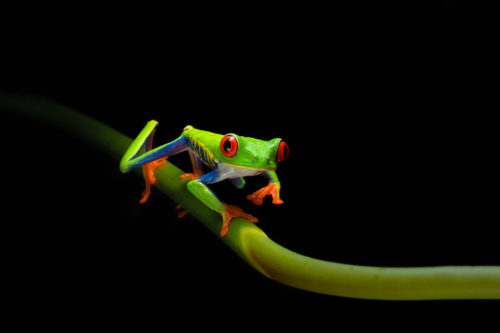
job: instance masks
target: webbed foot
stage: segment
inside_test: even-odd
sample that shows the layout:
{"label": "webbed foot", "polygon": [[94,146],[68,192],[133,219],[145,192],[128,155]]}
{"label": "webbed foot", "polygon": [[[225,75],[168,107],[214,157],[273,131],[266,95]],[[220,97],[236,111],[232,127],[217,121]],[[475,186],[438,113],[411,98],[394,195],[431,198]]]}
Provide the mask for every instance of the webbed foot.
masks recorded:
{"label": "webbed foot", "polygon": [[182,179],[189,177],[192,180],[199,178],[199,175],[198,175],[194,173],[187,173],[180,175],[179,178]]}
{"label": "webbed foot", "polygon": [[184,217],[188,214],[188,211],[184,209],[183,208],[179,203],[176,207],[176,210],[180,211],[177,213],[177,217],[180,219]]}
{"label": "webbed foot", "polygon": [[145,189],[142,194],[142,197],[139,202],[141,204],[145,203],[148,199],[151,193],[151,185],[156,183],[156,178],[154,174],[154,173],[156,169],[164,165],[166,162],[167,157],[166,157],[159,159],[146,164],[143,167],[144,171],[145,183]]}
{"label": "webbed foot", "polygon": [[228,230],[229,224],[233,218],[241,217],[246,219],[253,223],[257,223],[258,222],[258,218],[257,218],[252,215],[245,212],[240,208],[236,206],[227,204],[224,203],[225,210],[223,214],[222,213],[223,219],[223,224],[220,232],[220,236],[223,237],[227,234]]}
{"label": "webbed foot", "polygon": [[267,195],[271,195],[273,200],[272,201],[273,204],[281,204],[285,203],[279,198],[279,187],[275,184],[271,182],[268,185],[249,195],[247,197],[248,200],[252,201],[253,204],[258,205],[262,205],[263,201],[263,200]]}
{"label": "webbed foot", "polygon": [[167,157],[165,157],[151,162],[144,165],[145,176],[150,183],[151,184],[155,184],[156,180],[154,173],[156,169],[164,165],[166,162]]}

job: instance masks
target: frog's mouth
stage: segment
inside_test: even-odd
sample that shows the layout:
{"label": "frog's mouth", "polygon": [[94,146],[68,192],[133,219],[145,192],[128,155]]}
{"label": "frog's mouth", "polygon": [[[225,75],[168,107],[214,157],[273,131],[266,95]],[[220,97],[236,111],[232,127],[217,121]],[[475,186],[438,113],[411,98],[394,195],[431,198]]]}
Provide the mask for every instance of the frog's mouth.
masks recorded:
{"label": "frog's mouth", "polygon": [[277,169],[275,168],[271,168],[257,167],[240,165],[236,165],[228,163],[223,163],[226,164],[226,165],[234,168],[251,170],[256,171],[274,171]]}

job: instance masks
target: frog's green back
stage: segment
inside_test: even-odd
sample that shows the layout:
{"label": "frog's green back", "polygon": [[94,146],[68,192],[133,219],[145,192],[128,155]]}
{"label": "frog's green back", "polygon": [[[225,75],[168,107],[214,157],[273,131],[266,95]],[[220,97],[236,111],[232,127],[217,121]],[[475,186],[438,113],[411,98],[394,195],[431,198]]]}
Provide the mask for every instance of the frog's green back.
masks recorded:
{"label": "frog's green back", "polygon": [[182,135],[189,140],[190,147],[202,162],[211,167],[215,167],[219,161],[214,153],[219,147],[220,142],[223,136],[223,135],[207,131],[197,129],[190,125],[188,125],[183,129]]}

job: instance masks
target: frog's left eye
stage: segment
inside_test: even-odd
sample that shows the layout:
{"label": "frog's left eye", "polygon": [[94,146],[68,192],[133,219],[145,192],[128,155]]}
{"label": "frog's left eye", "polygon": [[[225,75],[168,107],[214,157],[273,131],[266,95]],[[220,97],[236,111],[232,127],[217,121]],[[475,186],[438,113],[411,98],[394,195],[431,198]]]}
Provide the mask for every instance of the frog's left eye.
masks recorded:
{"label": "frog's left eye", "polygon": [[237,153],[238,149],[238,142],[235,136],[230,134],[228,134],[223,137],[220,143],[220,148],[224,156],[228,157],[232,157]]}
{"label": "frog's left eye", "polygon": [[289,154],[289,148],[287,144],[282,140],[281,139],[279,146],[278,145],[277,157],[277,161],[280,162],[281,162],[287,158]]}

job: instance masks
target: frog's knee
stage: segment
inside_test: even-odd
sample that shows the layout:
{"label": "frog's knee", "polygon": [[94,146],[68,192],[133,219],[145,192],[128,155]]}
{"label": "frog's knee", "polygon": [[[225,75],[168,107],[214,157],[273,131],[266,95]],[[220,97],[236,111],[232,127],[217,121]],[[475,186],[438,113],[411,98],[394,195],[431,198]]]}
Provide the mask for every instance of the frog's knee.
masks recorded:
{"label": "frog's knee", "polygon": [[187,189],[192,193],[196,193],[200,191],[200,187],[204,186],[199,182],[200,181],[193,180],[187,183]]}

